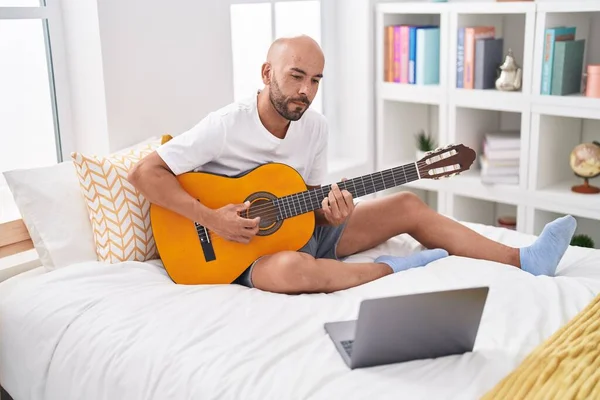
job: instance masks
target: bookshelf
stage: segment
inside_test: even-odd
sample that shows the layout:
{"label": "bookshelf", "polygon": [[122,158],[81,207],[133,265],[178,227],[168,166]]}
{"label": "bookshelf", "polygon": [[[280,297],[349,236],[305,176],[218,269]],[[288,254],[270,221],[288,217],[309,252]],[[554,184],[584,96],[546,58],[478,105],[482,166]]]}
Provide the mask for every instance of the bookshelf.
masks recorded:
{"label": "bookshelf", "polygon": [[[483,184],[478,159],[468,172],[448,179],[416,181],[396,190],[412,190],[439,212],[463,221],[495,225],[500,216],[516,217],[518,231],[538,235],[546,222],[568,212],[576,217],[579,223],[578,233],[589,234],[600,248],[600,195],[585,195],[572,192],[570,187],[583,182],[572,174],[569,164],[569,154],[577,144],[600,139],[600,99],[586,97],[581,94],[561,96],[540,94],[545,29],[563,25],[576,26],[576,39],[586,39],[584,64],[600,64],[600,1],[552,1],[552,2],[424,3],[387,2],[375,5],[376,13],[374,39],[375,59],[375,168],[379,170],[416,160],[414,134],[421,129],[433,135],[439,145],[462,143],[475,149],[480,156],[485,133],[501,130],[519,130],[521,139],[519,177],[517,184]],[[503,56],[511,49],[523,72],[521,89],[516,92],[504,92],[493,89],[471,89],[457,88],[457,54],[458,28],[472,26],[494,26],[497,38],[503,38]],[[440,29],[440,62],[439,85],[421,85],[384,81],[385,44],[385,26],[398,24],[421,25],[437,25]],[[589,182],[600,186],[600,178]]]}

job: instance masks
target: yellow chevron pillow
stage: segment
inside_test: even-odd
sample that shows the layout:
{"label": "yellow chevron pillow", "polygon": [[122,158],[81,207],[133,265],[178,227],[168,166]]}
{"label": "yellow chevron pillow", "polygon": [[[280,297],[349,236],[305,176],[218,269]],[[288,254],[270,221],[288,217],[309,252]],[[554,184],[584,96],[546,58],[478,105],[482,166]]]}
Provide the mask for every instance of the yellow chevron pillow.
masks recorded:
{"label": "yellow chevron pillow", "polygon": [[127,180],[128,171],[144,157],[150,154],[162,144],[171,139],[170,135],[164,135],[159,139],[147,142],[130,149],[102,157],[85,155],[74,151],[71,156],[76,169],[80,185],[86,204],[92,226],[98,260],[104,262],[113,263],[125,261],[144,261],[159,258],[151,227],[149,211],[150,204]]}

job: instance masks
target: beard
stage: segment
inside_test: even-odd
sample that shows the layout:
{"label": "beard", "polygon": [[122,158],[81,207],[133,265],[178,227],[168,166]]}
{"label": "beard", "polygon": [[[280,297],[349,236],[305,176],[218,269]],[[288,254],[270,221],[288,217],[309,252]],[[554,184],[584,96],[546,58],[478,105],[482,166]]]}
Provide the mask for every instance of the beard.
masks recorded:
{"label": "beard", "polygon": [[[310,105],[310,102],[306,96],[294,98],[285,97],[281,91],[276,79],[273,77],[272,84],[271,82],[269,93],[270,102],[278,113],[287,120],[294,121],[299,120]],[[293,104],[292,102],[304,103],[304,107],[297,104]]]}

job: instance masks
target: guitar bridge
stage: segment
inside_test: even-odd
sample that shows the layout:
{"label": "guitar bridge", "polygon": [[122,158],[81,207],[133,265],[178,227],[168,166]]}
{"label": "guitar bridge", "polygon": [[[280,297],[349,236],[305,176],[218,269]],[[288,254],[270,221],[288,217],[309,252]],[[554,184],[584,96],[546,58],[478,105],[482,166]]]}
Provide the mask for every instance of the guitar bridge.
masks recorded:
{"label": "guitar bridge", "polygon": [[198,223],[194,222],[196,229],[201,245],[203,251],[204,257],[207,262],[216,260],[216,258],[213,245],[208,232],[206,228]]}

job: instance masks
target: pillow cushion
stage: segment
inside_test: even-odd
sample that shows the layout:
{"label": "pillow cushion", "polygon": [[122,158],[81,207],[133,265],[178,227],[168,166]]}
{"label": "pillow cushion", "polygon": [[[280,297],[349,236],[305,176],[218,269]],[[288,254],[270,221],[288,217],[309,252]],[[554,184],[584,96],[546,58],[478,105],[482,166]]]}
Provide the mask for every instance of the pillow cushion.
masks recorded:
{"label": "pillow cushion", "polygon": [[158,258],[157,248],[153,238],[150,220],[150,202],[127,181],[128,172],[140,160],[154,151],[172,137],[167,135],[160,139],[148,142],[143,145],[106,156],[90,156],[75,152],[71,154],[91,224],[97,257],[99,261],[111,263],[126,261],[145,261]]}
{"label": "pillow cushion", "polygon": [[73,163],[69,161],[46,167],[12,170],[3,173],[16,205],[27,228],[41,263],[49,271],[80,262],[96,260],[96,255],[92,229],[89,219],[85,203],[80,191],[79,184]]}

